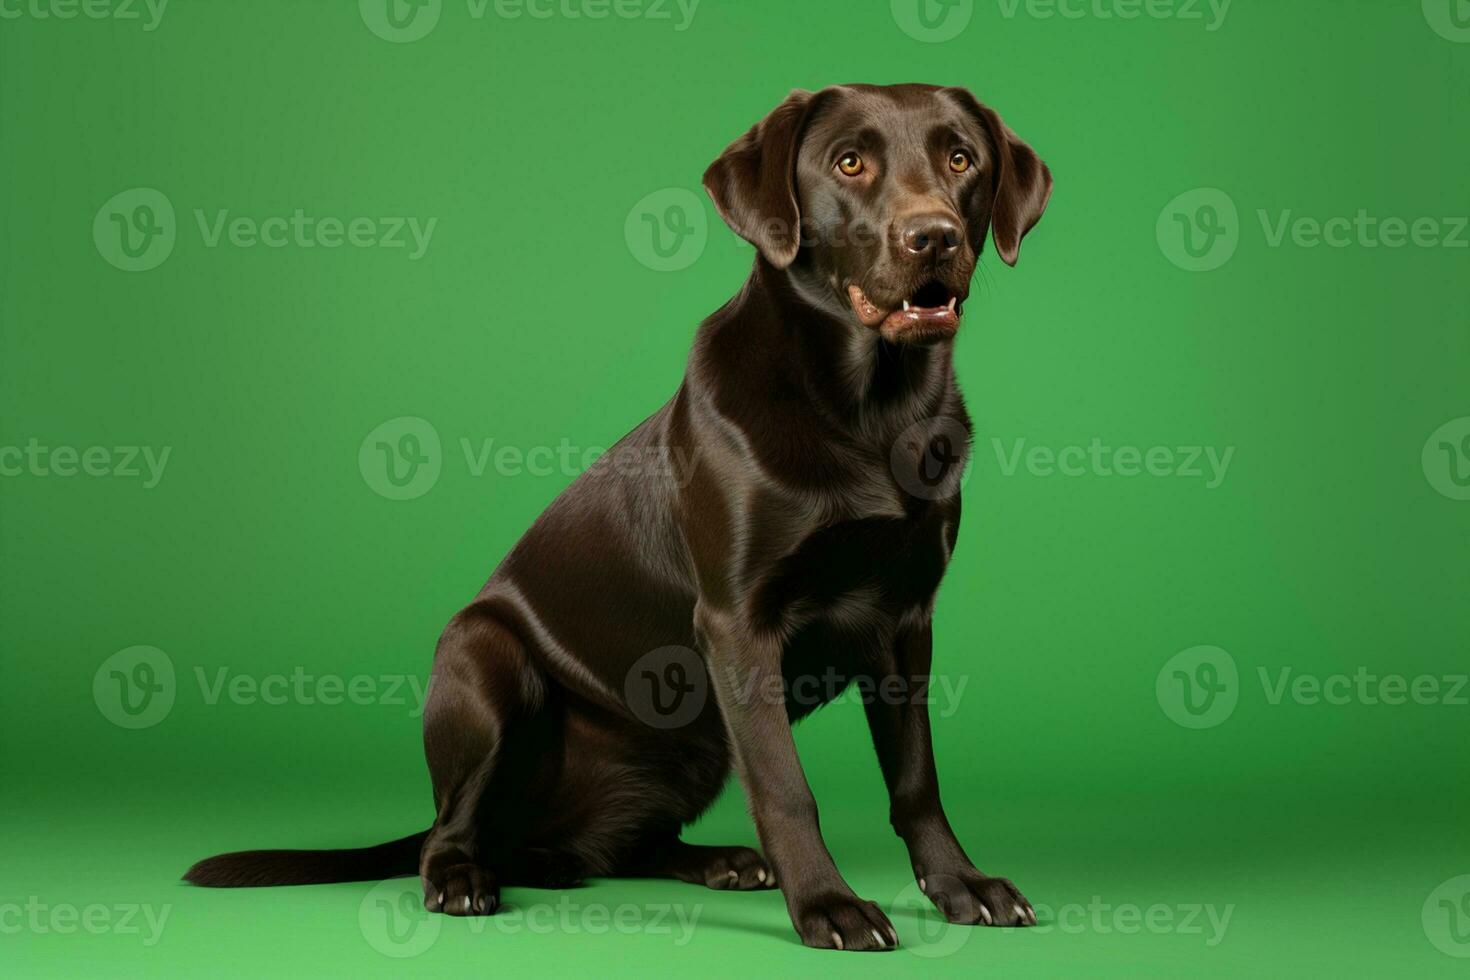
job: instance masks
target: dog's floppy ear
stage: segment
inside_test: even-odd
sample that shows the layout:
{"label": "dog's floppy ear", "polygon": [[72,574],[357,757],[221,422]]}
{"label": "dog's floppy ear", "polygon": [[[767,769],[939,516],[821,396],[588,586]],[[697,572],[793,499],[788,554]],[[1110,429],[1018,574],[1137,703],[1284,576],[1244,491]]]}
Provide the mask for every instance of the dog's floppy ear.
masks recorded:
{"label": "dog's floppy ear", "polygon": [[1001,258],[1010,266],[1016,265],[1021,239],[1039,222],[1051,195],[1053,182],[1050,170],[1037,154],[1006,125],[995,111],[982,104],[966,88],[947,89],[987,131],[997,157],[995,164],[995,191],[990,220],[991,234]]}
{"label": "dog's floppy ear", "polygon": [[796,90],[745,134],[734,141],[707,169],[702,181],[722,219],[741,237],[754,244],[775,267],[785,268],[795,260],[800,248],[800,214],[795,185],[795,169],[801,133],[814,97],[812,92]]}

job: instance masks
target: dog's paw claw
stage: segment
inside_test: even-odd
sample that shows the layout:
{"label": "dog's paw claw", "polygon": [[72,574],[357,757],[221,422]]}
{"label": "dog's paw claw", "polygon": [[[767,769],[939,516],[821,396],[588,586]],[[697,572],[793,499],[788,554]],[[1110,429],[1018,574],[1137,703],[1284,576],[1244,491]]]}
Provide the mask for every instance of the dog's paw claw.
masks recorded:
{"label": "dog's paw claw", "polygon": [[453,916],[492,915],[498,910],[500,902],[500,888],[493,875],[486,869],[474,864],[463,863],[450,866],[423,879],[426,909]]}
{"label": "dog's paw claw", "polygon": [[1004,878],[992,878],[972,869],[950,874],[930,874],[921,880],[921,890],[928,895],[948,921],[958,924],[982,924],[986,926],[1032,926],[1037,924],[1034,909],[1012,882]]}
{"label": "dog's paw claw", "polygon": [[700,876],[707,887],[719,890],[751,890],[773,888],[776,883],[775,875],[760,853],[748,847],[719,848],[702,869]]}
{"label": "dog's paw claw", "polygon": [[849,895],[831,895],[805,902],[795,917],[796,928],[804,944],[812,947],[851,951],[886,951],[898,947],[898,933],[877,905]]}

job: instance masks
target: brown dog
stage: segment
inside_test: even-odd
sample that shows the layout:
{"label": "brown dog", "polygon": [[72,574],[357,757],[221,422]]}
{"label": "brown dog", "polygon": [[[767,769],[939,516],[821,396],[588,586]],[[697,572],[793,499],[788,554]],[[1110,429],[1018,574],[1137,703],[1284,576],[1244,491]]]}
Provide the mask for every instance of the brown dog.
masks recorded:
{"label": "brown dog", "polygon": [[[377,847],[339,851],[257,851],[212,857],[188,871],[188,881],[218,886],[362,880],[419,872],[428,908],[454,915],[493,914],[503,884],[561,887],[586,876],[663,876],[725,888],[779,887],[804,944],[850,950],[892,949],[898,937],[879,907],[856,896],[838,872],[820,834],[816,806],[797,756],[789,724],[857,684],[891,798],[890,823],[907,845],[918,884],[953,923],[1033,925],[1035,912],[1011,882],[977,871],[956,839],[940,803],[926,707],[934,598],[957,537],[969,421],[953,375],[951,346],[986,237],[1008,265],[1049,201],[1051,174],[1035,153],[966,90],[921,85],[851,86],[794,93],[711,164],[703,181],[723,219],[760,252],[741,292],[701,326],[678,393],[558,496],[445,631],[437,648],[424,734],[437,814],[429,831]],[[763,849],[687,845],[678,834],[717,798],[733,764],[742,779]]]}

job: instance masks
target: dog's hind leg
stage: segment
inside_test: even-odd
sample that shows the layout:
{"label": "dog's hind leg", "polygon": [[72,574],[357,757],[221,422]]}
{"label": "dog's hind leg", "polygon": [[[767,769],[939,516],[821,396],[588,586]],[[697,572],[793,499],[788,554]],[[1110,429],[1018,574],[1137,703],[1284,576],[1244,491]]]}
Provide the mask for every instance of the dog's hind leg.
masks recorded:
{"label": "dog's hind leg", "polygon": [[671,878],[720,890],[750,890],[774,888],[777,884],[775,873],[758,851],[744,846],[712,846],[688,844],[676,837],[643,849],[631,863],[625,874],[630,877]]}
{"label": "dog's hind leg", "polygon": [[[523,645],[484,600],[460,612],[445,629],[437,647],[424,724],[425,749],[436,803],[436,818],[421,851],[419,866],[426,909],[459,916],[492,914],[498,909],[502,874],[497,874],[515,840],[515,820],[497,820],[489,802],[502,786],[523,776],[509,757],[526,727],[534,729],[542,698],[540,675],[529,662]],[[505,795],[524,797],[522,786]]]}

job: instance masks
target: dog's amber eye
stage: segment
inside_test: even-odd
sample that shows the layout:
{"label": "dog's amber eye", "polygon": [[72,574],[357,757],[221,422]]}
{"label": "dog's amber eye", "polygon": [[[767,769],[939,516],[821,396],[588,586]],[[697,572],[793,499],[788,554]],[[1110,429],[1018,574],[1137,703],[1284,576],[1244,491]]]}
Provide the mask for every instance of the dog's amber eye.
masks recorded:
{"label": "dog's amber eye", "polygon": [[962,151],[955,151],[949,159],[949,165],[951,170],[957,173],[963,173],[970,169],[972,161],[969,155]]}
{"label": "dog's amber eye", "polygon": [[838,160],[838,168],[845,175],[850,177],[860,175],[864,170],[864,164],[862,159],[857,153],[846,153]]}

